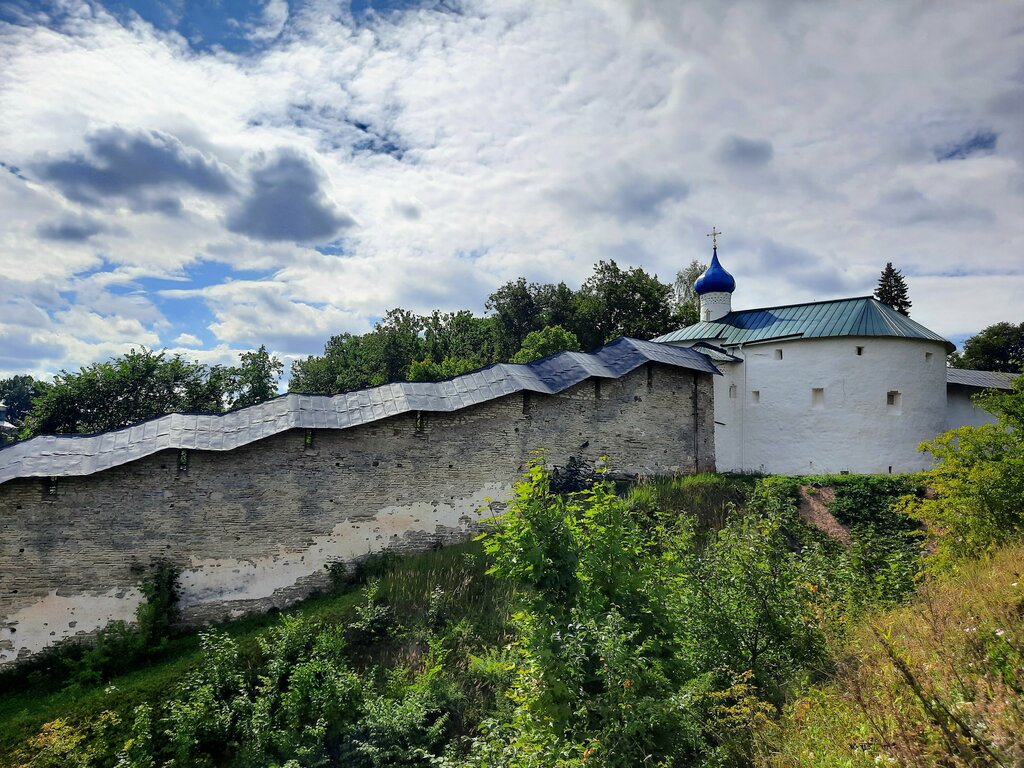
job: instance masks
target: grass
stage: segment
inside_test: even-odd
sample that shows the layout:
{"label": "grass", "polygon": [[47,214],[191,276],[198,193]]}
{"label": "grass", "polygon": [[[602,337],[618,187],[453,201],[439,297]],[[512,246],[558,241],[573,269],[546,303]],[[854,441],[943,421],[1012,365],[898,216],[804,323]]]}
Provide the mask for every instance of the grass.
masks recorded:
{"label": "grass", "polygon": [[985,560],[964,563],[959,572],[926,582],[909,605],[866,618],[846,646],[837,650],[841,671],[830,685],[811,689],[789,706],[777,729],[763,735],[759,765],[763,768],[817,768],[898,765],[916,768],[939,765],[952,767],[1024,765],[1024,638],[1024,544],[1004,548]]}

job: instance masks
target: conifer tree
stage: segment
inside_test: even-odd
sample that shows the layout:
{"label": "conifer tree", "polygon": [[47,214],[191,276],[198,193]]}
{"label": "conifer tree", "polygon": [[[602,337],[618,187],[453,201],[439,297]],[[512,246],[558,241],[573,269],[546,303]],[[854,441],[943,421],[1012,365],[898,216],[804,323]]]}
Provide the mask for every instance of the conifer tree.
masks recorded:
{"label": "conifer tree", "polygon": [[907,285],[900,270],[894,268],[890,261],[882,272],[874,295],[877,300],[891,307],[901,314],[908,316],[912,303],[909,298]]}

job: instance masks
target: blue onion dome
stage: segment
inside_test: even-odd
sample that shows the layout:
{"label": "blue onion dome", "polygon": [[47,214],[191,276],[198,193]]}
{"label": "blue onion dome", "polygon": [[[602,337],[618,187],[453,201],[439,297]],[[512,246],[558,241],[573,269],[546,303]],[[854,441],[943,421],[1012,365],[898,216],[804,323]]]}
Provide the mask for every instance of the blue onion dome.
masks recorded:
{"label": "blue onion dome", "polygon": [[731,293],[735,290],[735,279],[721,265],[717,256],[717,248],[715,248],[710,266],[694,283],[695,292],[699,295],[722,292]]}

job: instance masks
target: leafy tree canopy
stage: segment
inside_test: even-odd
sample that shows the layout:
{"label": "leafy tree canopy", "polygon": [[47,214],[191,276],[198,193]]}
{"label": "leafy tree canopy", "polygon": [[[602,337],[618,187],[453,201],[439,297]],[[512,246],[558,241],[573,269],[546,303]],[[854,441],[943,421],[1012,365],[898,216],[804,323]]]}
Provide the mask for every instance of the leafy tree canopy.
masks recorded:
{"label": "leafy tree canopy", "polygon": [[965,342],[963,353],[953,353],[950,357],[950,364],[956,368],[1008,372],[1024,372],[1024,321],[1018,325],[1008,322],[1001,322],[989,326]]}
{"label": "leafy tree canopy", "polygon": [[259,350],[243,354],[239,367],[210,366],[162,351],[158,353],[144,347],[108,361],[87,366],[76,372],[62,371],[34,400],[31,410],[24,419],[20,438],[44,434],[90,433],[111,430],[173,412],[221,412],[226,405],[234,406],[250,405],[277,395],[277,378],[284,366],[262,346]]}
{"label": "leafy tree canopy", "polygon": [[230,398],[230,407],[235,408],[251,405],[271,399],[278,395],[278,383],[283,370],[283,363],[268,353],[265,346],[261,345],[259,350],[242,353],[240,366],[228,369],[228,379],[227,393]]}
{"label": "leafy tree canopy", "polygon": [[122,357],[84,367],[78,372],[63,371],[54,377],[53,383],[35,402],[24,423],[22,437],[46,434],[98,432],[113,429],[175,411],[222,411],[226,380],[226,370],[189,361],[178,355],[169,358],[164,351],[157,353],[144,347],[139,350],[133,349]]}
{"label": "leafy tree canopy", "polygon": [[428,358],[420,361],[414,361],[410,366],[407,378],[408,381],[439,381],[455,377],[482,367],[476,358],[445,357],[440,364]]}
{"label": "leafy tree canopy", "polygon": [[695,281],[707,270],[707,265],[695,259],[685,268],[677,272],[673,290],[672,327],[683,327],[699,322],[699,299],[694,288]]}
{"label": "leafy tree canopy", "polygon": [[936,561],[940,567],[955,567],[962,558],[983,554],[1024,534],[1024,377],[1016,378],[1012,391],[988,390],[976,398],[976,402],[999,419],[999,423],[964,427],[949,431],[921,446],[939,459],[936,467],[928,472],[928,483],[935,496],[909,503],[908,511],[922,519],[936,535],[937,543]]}
{"label": "leafy tree canopy", "polygon": [[577,334],[586,347],[597,346],[620,336],[650,339],[672,328],[672,287],[659,281],[640,268],[622,269],[613,261],[601,261],[595,267],[594,272],[583,284],[577,298]]}
{"label": "leafy tree canopy", "polygon": [[513,357],[511,363],[527,363],[563,351],[580,351],[579,342],[575,334],[558,325],[554,325],[528,334],[521,348]]}
{"label": "leafy tree canopy", "polygon": [[3,401],[7,409],[7,420],[16,425],[20,423],[31,408],[33,399],[45,391],[47,384],[28,375],[16,375],[9,378],[0,380],[0,401]]}
{"label": "leafy tree canopy", "polygon": [[879,301],[891,307],[903,315],[908,316],[912,303],[909,298],[908,289],[906,282],[900,270],[896,270],[890,261],[881,273],[874,295]]}

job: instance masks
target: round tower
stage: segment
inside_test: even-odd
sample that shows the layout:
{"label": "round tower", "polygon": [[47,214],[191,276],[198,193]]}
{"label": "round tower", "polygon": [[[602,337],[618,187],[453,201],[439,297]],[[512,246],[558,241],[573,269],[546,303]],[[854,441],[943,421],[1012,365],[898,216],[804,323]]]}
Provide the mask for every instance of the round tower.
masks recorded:
{"label": "round tower", "polygon": [[[717,256],[717,243],[713,242],[713,255],[711,263],[707,270],[695,282],[694,289],[699,298],[700,306],[700,321],[705,322],[714,321],[731,312],[731,296],[735,288],[735,279],[721,265]],[[721,233],[715,232],[716,236]]]}

